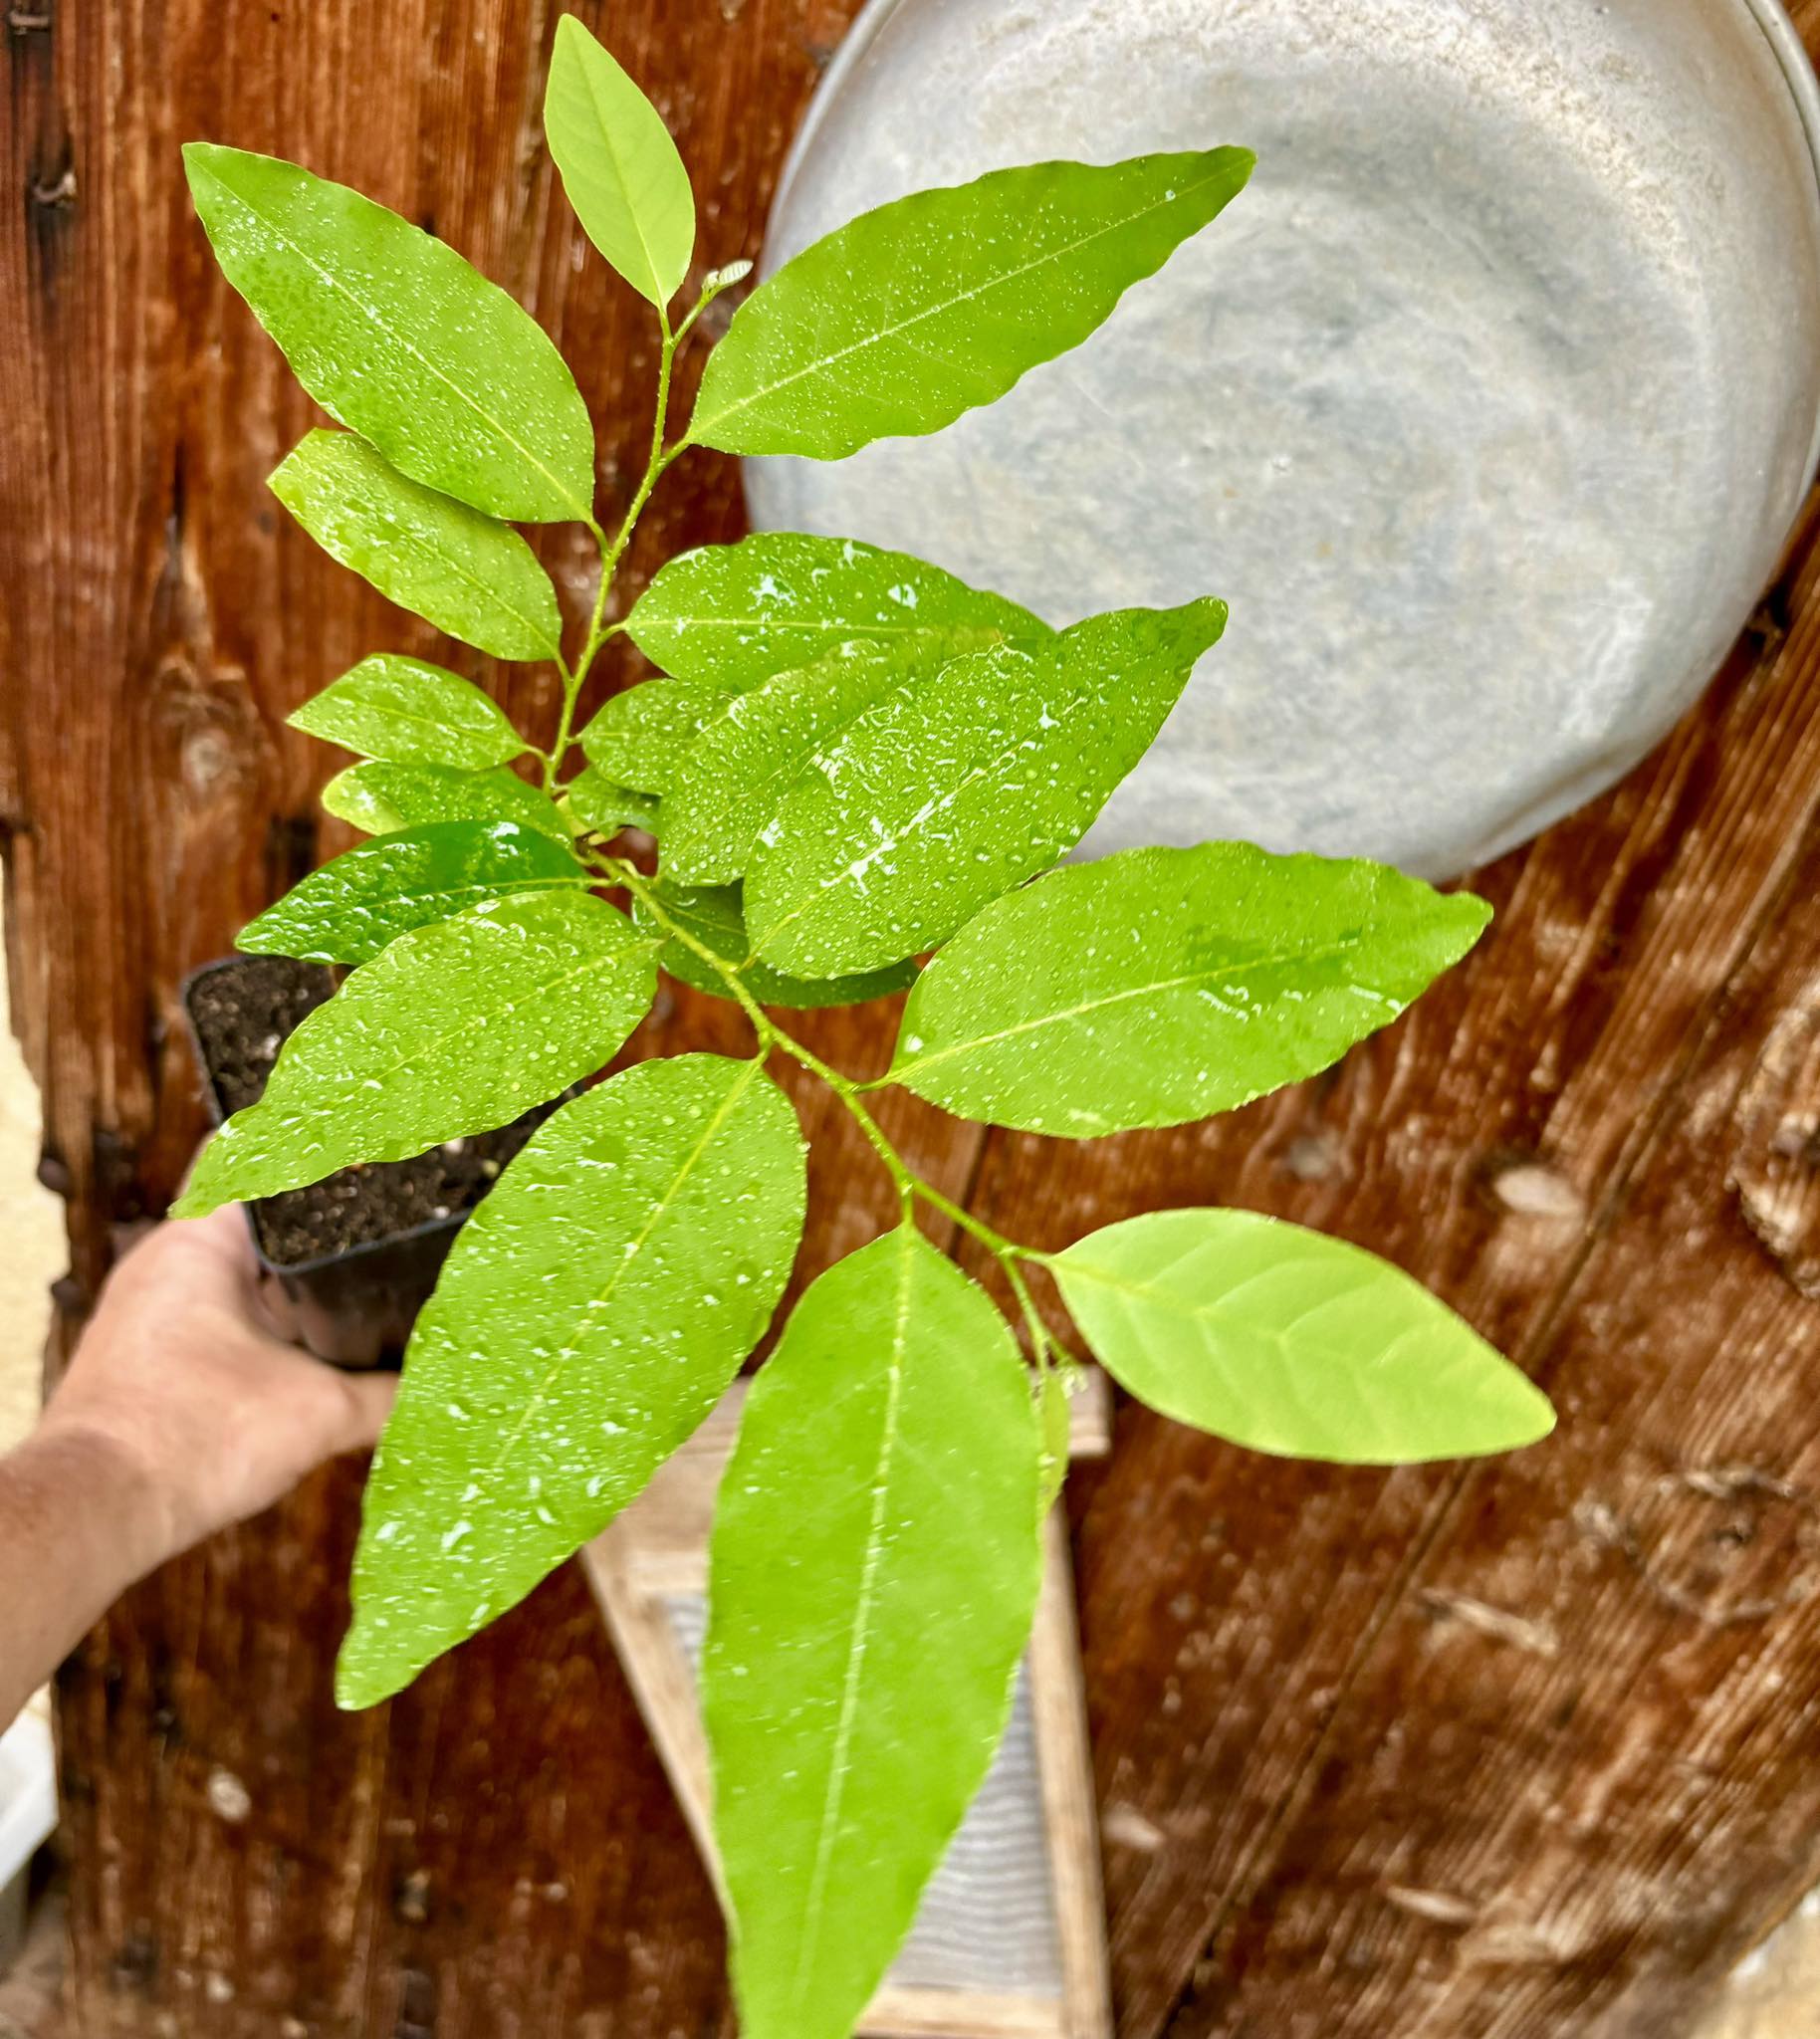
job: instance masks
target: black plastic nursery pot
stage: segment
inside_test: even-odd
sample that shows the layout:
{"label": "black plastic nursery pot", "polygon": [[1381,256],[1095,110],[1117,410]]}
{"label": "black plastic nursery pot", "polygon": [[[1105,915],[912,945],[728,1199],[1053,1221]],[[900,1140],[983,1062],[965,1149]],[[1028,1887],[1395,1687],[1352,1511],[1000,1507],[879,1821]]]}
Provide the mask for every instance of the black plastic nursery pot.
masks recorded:
{"label": "black plastic nursery pot", "polygon": [[[252,1203],[246,1209],[268,1302],[284,1329],[321,1358],[349,1369],[395,1366],[461,1225],[539,1123],[556,1107],[553,1102],[496,1131],[446,1143],[413,1160],[350,1167],[313,1185]],[[329,969],[280,957],[233,956],[199,968],[182,984],[182,1002],[215,1123],[259,1099],[285,1037],[335,991]]]}

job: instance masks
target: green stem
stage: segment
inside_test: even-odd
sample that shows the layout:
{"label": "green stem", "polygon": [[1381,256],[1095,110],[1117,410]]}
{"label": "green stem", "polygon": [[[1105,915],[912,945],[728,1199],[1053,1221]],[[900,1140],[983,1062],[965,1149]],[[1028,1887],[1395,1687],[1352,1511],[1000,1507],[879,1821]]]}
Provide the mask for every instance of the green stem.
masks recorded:
{"label": "green stem", "polygon": [[671,331],[667,312],[660,308],[661,349],[651,438],[645,471],[611,540],[591,516],[587,522],[601,559],[596,596],[582,648],[572,667],[561,666],[564,696],[557,734],[545,761],[544,790],[551,791],[572,740],[573,721],[580,691],[600,648],[619,626],[605,622],[605,611],[615,575],[640,517],[666,468],[683,449],[681,444],[664,449],[673,365],[680,335]]}
{"label": "green stem", "polygon": [[904,1162],[859,1095],[862,1086],[818,1056],[773,1020],[758,1004],[734,966],[667,913],[655,887],[636,866],[621,858],[594,854],[592,860],[602,875],[632,894],[669,939],[679,942],[718,976],[744,1012],[764,1048],[780,1050],[828,1086],[840,1100],[893,1179],[908,1210],[916,1199],[937,1210],[991,1252],[1003,1270],[1031,1337],[1033,1363],[1046,1372],[1049,1353],[1048,1333],[1018,1263],[1029,1251],[999,1233],[919,1176]]}

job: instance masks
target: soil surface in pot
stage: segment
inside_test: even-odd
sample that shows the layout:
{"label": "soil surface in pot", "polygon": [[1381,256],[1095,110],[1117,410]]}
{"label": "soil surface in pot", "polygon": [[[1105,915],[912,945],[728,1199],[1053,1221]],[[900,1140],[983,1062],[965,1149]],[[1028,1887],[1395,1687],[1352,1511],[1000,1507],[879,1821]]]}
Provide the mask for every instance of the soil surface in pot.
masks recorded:
{"label": "soil surface in pot", "polygon": [[[543,1115],[541,1111],[498,1131],[447,1142],[412,1160],[347,1168],[316,1184],[259,1201],[252,1208],[260,1244],[268,1259],[281,1266],[298,1264],[405,1234],[431,1222],[465,1214],[482,1197]],[[188,1006],[224,1114],[258,1102],[285,1037],[334,991],[327,969],[279,957],[248,957],[199,977],[189,988]]]}

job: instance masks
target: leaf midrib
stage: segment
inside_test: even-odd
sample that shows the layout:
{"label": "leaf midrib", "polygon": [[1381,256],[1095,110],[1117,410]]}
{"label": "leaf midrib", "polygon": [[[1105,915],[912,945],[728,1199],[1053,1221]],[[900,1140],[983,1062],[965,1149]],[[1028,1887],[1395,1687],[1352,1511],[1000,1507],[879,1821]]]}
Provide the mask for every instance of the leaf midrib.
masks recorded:
{"label": "leaf midrib", "polygon": [[[643,1247],[762,1069],[761,1059],[741,1062],[740,1072],[722,1104],[717,1107],[698,1141],[678,1166],[663,1197],[654,1202],[649,1215],[598,1295],[574,1315],[575,1321],[584,1321],[611,1300],[625,1274],[636,1265]],[[513,1456],[533,1418],[543,1407],[554,1382],[579,1348],[569,1343],[558,1353],[533,1390],[517,1425],[504,1441],[493,1464],[476,1480],[483,1496]]]}
{"label": "leaf midrib", "polygon": [[673,293],[664,293],[654,253],[650,245],[638,207],[633,201],[631,184],[614,138],[612,127],[595,87],[594,66],[584,54],[577,66],[583,87],[599,127],[603,145],[640,250],[644,258],[650,290],[646,295],[661,311]]}
{"label": "leaf midrib", "polygon": [[[562,499],[572,507],[578,520],[586,520],[591,506],[582,503],[557,474],[500,419],[492,413],[380,314],[251,200],[231,184],[205,159],[202,164],[203,174],[281,243],[350,303],[374,328],[414,359],[551,482]],[[483,285],[491,281],[474,272]]]}
{"label": "leaf midrib", "polygon": [[863,1673],[883,1544],[889,1468],[897,1447],[899,1416],[917,1236],[912,1225],[900,1226],[899,1290],[892,1325],[885,1411],[876,1459],[867,1535],[848,1643],[840,1710],[831,1752],[797,1961],[792,1985],[792,2007],[798,2021],[814,1968],[833,1847],[838,1833],[860,1683]]}
{"label": "leaf midrib", "polygon": [[[919,1072],[957,1055],[978,1052],[1050,1025],[1062,1025],[1129,1001],[1191,987],[1239,974],[1232,965],[1222,968],[1206,967],[1175,978],[1153,980],[1085,1001],[1076,1006],[1024,1020],[991,1033],[976,1035],[894,1066],[877,1083],[900,1082],[907,1073]],[[1267,955],[1245,960],[1244,971],[1258,972],[1295,963],[1314,965],[1356,952],[1372,929],[1361,928],[1342,942],[1319,949]],[[1341,990],[1375,989],[1348,983]],[[1381,991],[1378,996],[1395,997]]]}
{"label": "leaf midrib", "polygon": [[702,430],[713,430],[754,404],[770,398],[810,375],[823,372],[854,355],[907,333],[920,324],[971,303],[1068,257],[1166,207],[1182,203],[1200,189],[1217,180],[1218,170],[1212,163],[1204,176],[1177,189],[1172,196],[1152,201],[1071,241],[899,321],[829,352],[725,406],[700,426],[692,418],[686,437],[694,441]]}

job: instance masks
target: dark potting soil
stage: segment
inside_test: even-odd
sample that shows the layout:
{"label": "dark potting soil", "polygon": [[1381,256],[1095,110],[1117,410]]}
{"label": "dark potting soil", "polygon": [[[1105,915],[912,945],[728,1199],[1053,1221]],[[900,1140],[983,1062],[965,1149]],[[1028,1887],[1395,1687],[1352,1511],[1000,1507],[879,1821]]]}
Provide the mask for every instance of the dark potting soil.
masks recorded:
{"label": "dark potting soil", "polygon": [[[545,1114],[539,1110],[507,1128],[446,1143],[413,1160],[350,1167],[310,1186],[259,1201],[251,1207],[261,1247],[275,1265],[294,1265],[413,1231],[433,1221],[464,1214],[476,1204]],[[285,1037],[314,1010],[333,996],[334,982],[326,968],[277,957],[248,957],[202,975],[189,986],[188,1008],[224,1114],[258,1101]]]}

